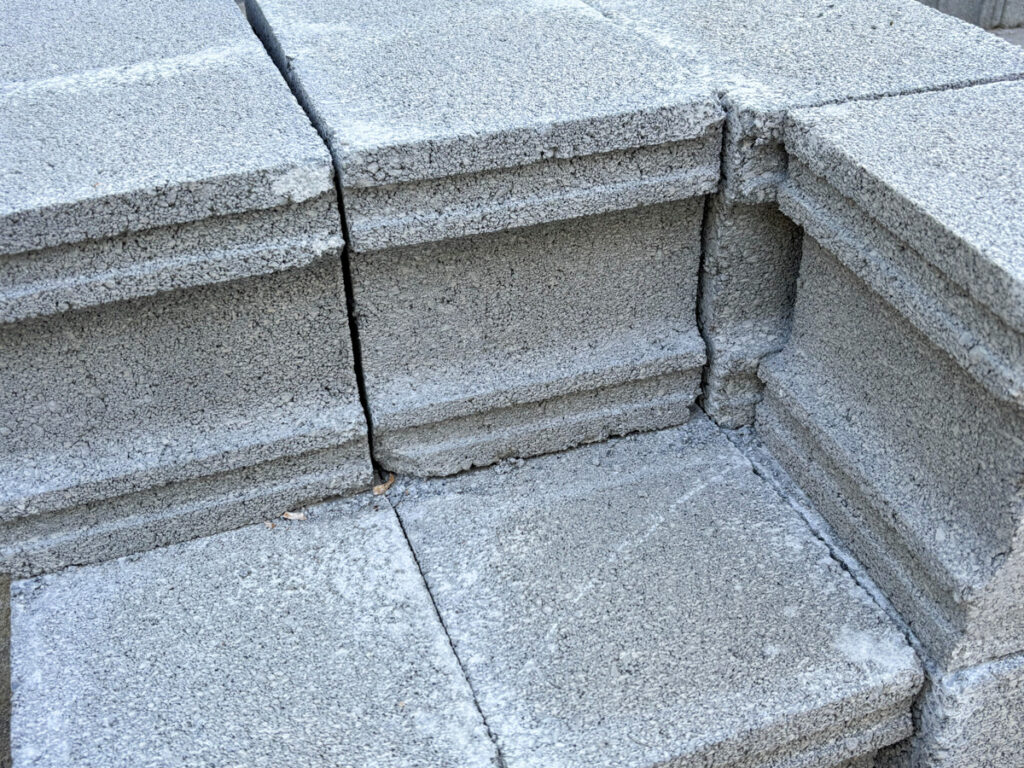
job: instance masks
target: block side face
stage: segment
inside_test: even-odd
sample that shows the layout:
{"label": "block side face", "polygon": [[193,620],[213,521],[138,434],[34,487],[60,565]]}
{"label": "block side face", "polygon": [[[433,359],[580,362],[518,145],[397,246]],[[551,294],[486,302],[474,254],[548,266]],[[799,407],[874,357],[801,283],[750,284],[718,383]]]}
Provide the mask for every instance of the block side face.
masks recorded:
{"label": "block side face", "polygon": [[[812,478],[807,490],[839,531],[849,531],[855,519],[867,537],[851,531],[849,544],[935,657],[953,669],[1019,650],[1020,610],[983,610],[997,589],[1003,605],[1019,606],[1024,584],[1019,581],[1017,542],[1022,513],[1019,468],[1024,458],[1011,437],[1024,431],[1021,410],[994,399],[809,237],[805,243],[792,340],[785,351],[761,366],[774,402],[816,441],[810,453],[832,479],[853,490],[828,498],[822,481],[797,466],[796,477]],[[776,418],[762,424],[771,448],[783,446]],[[914,586],[926,590],[927,600]],[[884,552],[893,562],[886,566]]]}
{"label": "block side face", "polygon": [[303,522],[279,521],[274,529],[261,525],[128,558],[18,583],[15,588],[13,632],[15,695],[13,737],[16,764],[179,766],[185,764],[273,766],[296,762],[309,766],[378,765],[393,768],[409,765],[492,767],[495,753],[390,507],[383,500],[362,498],[322,509]]}
{"label": "block side face", "polygon": [[518,167],[417,182],[370,187],[345,187],[345,208],[353,251],[363,252],[476,235],[685,199],[712,192],[717,187],[719,175],[720,131],[712,127],[701,137],[688,141],[589,156],[543,160]]}
{"label": "block side face", "polygon": [[345,187],[372,186],[518,166],[549,157],[572,157],[693,138],[721,119],[721,113],[713,94],[692,71],[679,67],[671,57],[581,4],[541,5],[441,2],[423,6],[346,2],[330,8],[285,0],[263,0],[258,3],[268,30],[289,60],[290,71],[311,103],[334,150]]}
{"label": "block side face", "polygon": [[365,422],[360,408],[347,335],[338,336],[345,325],[339,263],[326,257],[310,267],[39,318],[0,328],[6,386],[0,400],[5,426],[0,432],[2,488],[0,517],[7,525],[3,545],[16,549],[29,534],[17,521],[41,514],[51,526],[68,514],[69,534],[102,521],[97,510],[76,523],[77,509],[105,501],[116,507],[118,497],[178,483],[173,507],[203,502],[202,479],[304,454],[352,445],[351,465],[359,455],[365,469],[354,473],[364,483],[369,477]]}
{"label": "block side face", "polygon": [[771,204],[753,206],[731,202],[724,195],[717,195],[706,211],[703,236],[704,248],[699,309],[701,333],[707,344],[709,361],[703,403],[705,409],[716,423],[733,429],[751,423],[762,388],[757,376],[758,363],[766,355],[779,350],[788,338],[800,255],[800,231]]}
{"label": "block side face", "polygon": [[[831,560],[791,509],[782,507],[733,447],[703,418],[685,427],[624,439],[444,480],[410,482],[394,490],[401,518],[454,643],[505,758],[511,766],[696,763],[797,765],[797,755],[820,749],[817,765],[832,765],[873,750],[908,733],[907,706],[920,681],[915,658],[877,610]],[[843,735],[852,737],[887,722],[871,743],[844,754]]]}
{"label": "block side face", "polygon": [[928,680],[920,704],[921,729],[913,741],[912,765],[916,768],[949,768],[966,765],[1015,765],[1024,751],[1024,657],[1017,655],[995,663]]}
{"label": "block side face", "polygon": [[[964,89],[828,107],[795,113],[785,136],[790,152],[883,224],[893,230],[959,286],[1001,316],[1019,332],[1024,332],[1024,212],[1018,192],[1024,181],[1024,162],[1014,148],[1024,141],[1024,83],[1000,83]],[[999,212],[993,216],[977,216],[979,210]]]}
{"label": "block side face", "polygon": [[968,292],[907,241],[906,237],[879,222],[860,206],[814,173],[801,160],[791,162],[791,176],[779,192],[779,203],[783,210],[882,297],[916,329],[951,357],[995,398],[1017,405],[1024,405],[1024,335],[1000,314]]}
{"label": "block side face", "polygon": [[304,204],[293,205],[135,232],[121,236],[11,254],[3,257],[4,282],[0,290],[0,323],[14,323],[44,316],[178,290],[303,267],[322,258],[339,259],[343,243],[335,191],[326,194]]}
{"label": "block side face", "polygon": [[[695,299],[702,201],[687,201],[413,248],[352,255],[352,271],[367,393],[373,423],[381,434],[505,410],[494,422],[514,428],[515,407],[555,402],[557,398],[700,369],[705,359],[695,328]],[[593,439],[581,436],[567,444]],[[516,451],[514,441],[504,449]]]}

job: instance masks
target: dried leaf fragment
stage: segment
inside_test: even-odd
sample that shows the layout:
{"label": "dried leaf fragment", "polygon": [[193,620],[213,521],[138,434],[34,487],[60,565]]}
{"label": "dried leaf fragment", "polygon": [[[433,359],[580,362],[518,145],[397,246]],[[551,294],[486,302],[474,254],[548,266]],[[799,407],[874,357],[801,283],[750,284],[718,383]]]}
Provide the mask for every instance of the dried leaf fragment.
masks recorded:
{"label": "dried leaf fragment", "polygon": [[391,488],[395,481],[395,476],[393,473],[389,473],[388,480],[373,487],[373,495],[383,495]]}
{"label": "dried leaf fragment", "polygon": [[307,519],[305,512],[286,512],[281,516],[285,519],[295,521],[303,521]]}
{"label": "dried leaf fragment", "polygon": [[275,523],[269,520],[268,520],[264,522],[264,524],[267,529],[272,529],[276,527]]}

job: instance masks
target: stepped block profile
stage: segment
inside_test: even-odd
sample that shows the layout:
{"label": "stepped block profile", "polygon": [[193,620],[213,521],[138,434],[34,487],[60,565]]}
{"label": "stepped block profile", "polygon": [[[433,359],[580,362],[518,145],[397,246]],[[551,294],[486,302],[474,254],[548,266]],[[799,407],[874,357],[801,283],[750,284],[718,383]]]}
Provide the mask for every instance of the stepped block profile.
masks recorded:
{"label": "stepped block profile", "polygon": [[616,21],[672,52],[681,68],[699,73],[720,93],[726,112],[720,191],[706,218],[700,301],[703,331],[710,357],[703,405],[718,424],[732,428],[753,423],[754,409],[762,393],[756,369],[764,356],[781,349],[789,332],[800,251],[794,228],[776,209],[776,190],[788,172],[782,136],[786,117],[792,109],[927,90],[937,90],[1024,76],[1024,52],[982,31],[908,0],[787,0],[751,3],[745,0],[594,0],[594,5]]}
{"label": "stepped block profile", "polygon": [[[914,630],[935,666],[935,681],[922,706],[934,728],[922,740],[943,744],[928,766],[965,765],[1024,750],[1024,690],[1020,671],[1024,664],[1024,438],[1024,209],[1019,192],[1024,186],[1024,162],[1016,148],[1024,141],[1024,83],[1002,83],[796,112],[786,133],[791,177],[779,194],[781,208],[807,231],[793,334],[789,347],[761,367],[769,390],[757,423],[773,449]],[[990,728],[967,726],[961,719],[1002,721],[997,737],[989,738]],[[1000,212],[998,218],[977,215],[977,210]],[[964,741],[947,743],[952,730]]]}
{"label": "stepped block profile", "polygon": [[682,427],[618,440],[447,479],[400,481],[392,495],[419,564],[507,766],[810,766],[869,765],[873,752],[910,734],[910,706],[921,680],[917,659],[898,631],[744,457],[705,417]]}
{"label": "stepped block profile", "polygon": [[253,34],[231,5],[207,0],[195,3],[127,2],[92,4],[37,3],[3,30],[13,64],[0,91],[0,126],[11,163],[0,179],[0,440],[0,568],[20,576],[143,550],[276,515],[300,503],[369,484],[370,465],[348,341],[339,253],[343,244],[329,155]]}
{"label": "stepped block profile", "polygon": [[551,451],[625,432],[685,423],[698,391],[706,354],[694,320],[703,195],[717,186],[722,113],[714,93],[676,65],[671,57],[580,3],[524,7],[519,3],[439,2],[428,7],[348,2],[314,6],[289,0],[250,1],[248,14],[329,144],[339,173],[348,228],[354,303],[376,458],[388,469],[425,475],[448,474],[510,456]]}
{"label": "stepped block profile", "polygon": [[184,765],[332,768],[340,766],[495,768],[495,751],[388,501],[367,494],[315,508],[304,522],[280,522],[272,529],[260,524],[139,555],[17,582],[13,596],[14,713],[12,742],[15,765],[54,768],[74,766],[139,766],[174,768]]}

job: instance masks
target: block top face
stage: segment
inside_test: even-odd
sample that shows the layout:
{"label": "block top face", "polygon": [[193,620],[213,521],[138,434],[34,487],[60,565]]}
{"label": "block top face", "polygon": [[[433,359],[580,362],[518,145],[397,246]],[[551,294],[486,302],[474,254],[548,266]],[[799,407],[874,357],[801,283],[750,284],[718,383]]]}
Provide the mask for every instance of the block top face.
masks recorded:
{"label": "block top face", "polygon": [[288,69],[291,80],[330,143],[345,186],[374,186],[513,167],[550,158],[571,157],[695,138],[722,119],[714,92],[664,51],[609,20],[582,2],[492,2],[449,0],[433,3],[386,0],[306,3],[295,0],[250,0],[249,15]]}
{"label": "block top face", "polygon": [[119,0],[77,0],[73,3],[50,0],[2,0],[0,10],[5,22],[0,27],[0,48],[6,52],[0,64],[0,82],[32,81],[98,70],[132,65],[164,58],[183,56],[210,48],[222,47],[245,42],[250,36],[238,22],[238,11],[231,4],[212,0],[138,0],[134,2]]}
{"label": "block top face", "polygon": [[1024,82],[1012,82],[796,111],[786,129],[786,146],[791,153],[908,244],[981,303],[999,315],[1019,333],[1024,333],[1024,152]]}
{"label": "block top face", "polygon": [[708,0],[593,0],[593,4],[621,23],[632,26],[676,52],[682,58],[704,62],[710,78],[727,93],[728,99],[741,109],[769,112],[791,108],[987,81],[1024,74],[1024,52],[975,27],[933,10],[914,0]]}
{"label": "block top face", "polygon": [[[81,29],[55,24],[56,35],[35,54],[40,63],[29,80],[26,72],[13,73],[17,79],[0,84],[0,134],[6,161],[0,171],[0,253],[13,253],[296,202],[332,192],[332,173],[327,150],[241,15],[228,2],[163,2],[153,15],[159,20],[176,9],[166,23],[133,25],[136,3],[118,0],[92,1],[85,9],[104,19],[101,49],[78,51]],[[4,19],[17,37],[37,14],[51,22],[65,3],[35,3]],[[80,52],[89,69],[73,69],[72,63]],[[129,20],[114,28],[109,19]],[[223,4],[235,17],[224,15]]]}
{"label": "block top face", "polygon": [[[390,492],[435,601],[508,766],[591,766],[835,764],[860,753],[841,754],[840,739],[871,729],[894,742],[906,734],[910,700],[921,680],[916,658],[897,631],[789,507],[753,471],[748,461],[703,417],[685,427],[618,440],[447,479],[400,483]],[[896,714],[905,719],[892,731],[881,725]]]}
{"label": "block top face", "polygon": [[389,504],[366,495],[312,511],[306,521],[253,526],[134,556],[15,583],[12,603],[13,749],[15,764],[42,768],[76,766],[219,766],[335,768],[339,766],[493,768],[495,751]]}

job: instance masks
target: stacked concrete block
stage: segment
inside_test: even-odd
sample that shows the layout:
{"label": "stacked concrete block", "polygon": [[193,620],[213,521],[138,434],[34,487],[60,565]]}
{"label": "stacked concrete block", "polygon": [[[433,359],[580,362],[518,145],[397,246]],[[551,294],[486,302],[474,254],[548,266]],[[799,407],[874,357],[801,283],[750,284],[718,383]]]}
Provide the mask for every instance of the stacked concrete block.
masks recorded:
{"label": "stacked concrete block", "polygon": [[366,495],[314,508],[303,521],[252,526],[138,555],[15,583],[13,593],[14,680],[13,748],[16,765],[49,768],[77,766],[145,766],[152,768],[215,766],[336,768],[340,766],[495,768],[495,750],[393,512],[385,500]]}
{"label": "stacked concrete block", "polygon": [[343,245],[330,159],[319,138],[237,9],[229,2],[28,3],[5,12],[0,118],[5,157],[0,183],[0,564],[19,575],[112,557],[239,525],[369,482],[370,466],[346,329],[340,251]]}
{"label": "stacked concrete block", "polygon": [[251,20],[331,147],[343,191],[355,309],[376,458],[388,469],[419,474],[448,474],[510,456],[545,452],[630,431],[663,427],[686,422],[698,391],[706,353],[694,320],[703,197],[718,181],[722,113],[714,92],[666,53],[581,3],[455,2],[423,3],[255,1],[247,6]]}
{"label": "stacked concrete block", "polygon": [[987,28],[1010,27],[1024,25],[1024,0],[921,0],[927,5],[982,27]]}
{"label": "stacked concrete block", "polygon": [[875,751],[910,734],[910,707],[922,679],[918,662],[901,634],[739,452],[705,417],[679,428],[617,440],[453,478],[400,482],[390,494],[506,766],[751,766],[870,766]]}
{"label": "stacked concrete block", "polygon": [[1024,83],[1006,83],[795,112],[786,131],[790,177],[779,193],[780,207],[806,230],[793,338],[785,351],[761,367],[769,391],[757,414],[766,440],[905,619],[924,647],[933,677],[921,705],[921,730],[912,760],[919,766],[1015,765],[1024,749],[1024,304],[1024,162],[1018,148],[1024,143]]}
{"label": "stacked concrete block", "polygon": [[800,253],[797,231],[776,209],[775,192],[787,169],[781,138],[786,114],[796,108],[957,86],[1024,76],[1024,53],[958,20],[942,16],[912,0],[791,0],[751,3],[746,0],[593,0],[594,4],[619,23],[664,46],[684,68],[703,72],[720,94],[727,110],[720,192],[708,210],[704,231],[705,246],[701,286],[701,325],[710,357],[703,405],[718,423],[732,427],[751,423],[762,388],[756,372],[761,358],[784,345],[790,327],[793,295]]}

